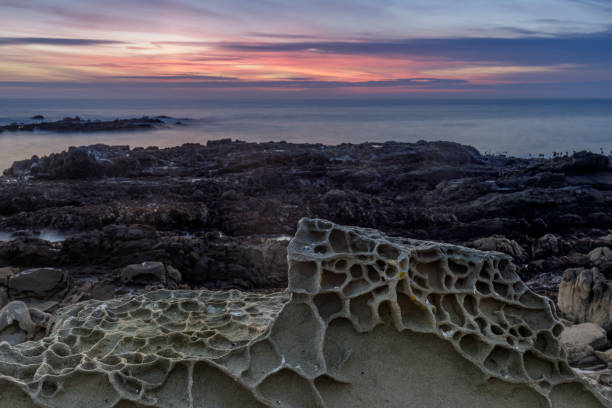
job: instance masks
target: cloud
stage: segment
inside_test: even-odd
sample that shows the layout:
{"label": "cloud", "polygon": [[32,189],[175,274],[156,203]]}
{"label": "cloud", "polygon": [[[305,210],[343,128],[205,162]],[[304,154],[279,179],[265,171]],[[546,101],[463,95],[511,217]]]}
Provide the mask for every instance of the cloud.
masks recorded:
{"label": "cloud", "polygon": [[612,11],[612,5],[609,1],[603,0],[570,0],[576,3],[594,8],[600,11],[608,11],[608,12]]}
{"label": "cloud", "polygon": [[215,45],[217,43],[212,42],[198,41],[155,41],[150,43],[155,46],[171,45],[184,46],[203,47],[207,47]]}
{"label": "cloud", "polygon": [[[29,87],[52,88],[97,88],[117,85],[138,87],[179,87],[183,86],[191,88],[224,88],[243,89],[254,88],[283,89],[291,88],[300,89],[326,89],[349,88],[390,88],[411,87],[424,89],[429,88],[436,89],[463,85],[469,82],[465,80],[437,78],[409,78],[372,81],[325,81],[305,80],[300,78],[296,80],[256,81],[244,81],[232,79],[228,81],[216,80],[195,80],[180,82],[158,81],[151,82],[152,79],[168,79],[168,76],[144,76],[142,77],[114,77],[112,78],[150,79],[146,82],[111,82],[102,80],[98,82],[0,82],[0,87]],[[182,79],[183,76],[177,76],[172,79]]]}
{"label": "cloud", "polygon": [[263,38],[284,39],[314,39],[321,38],[320,36],[303,34],[276,33],[251,32],[244,34],[248,37],[259,37]]}
{"label": "cloud", "polygon": [[136,75],[134,76],[115,76],[109,77],[115,79],[121,79],[144,80],[160,80],[164,81],[173,80],[180,80],[213,81],[234,81],[238,78],[221,76],[201,75],[139,75],[141,76]]}
{"label": "cloud", "polygon": [[218,43],[217,47],[229,51],[261,53],[286,52],[311,52],[356,55],[400,55],[418,57],[438,58],[461,61],[492,61],[510,63],[518,65],[538,65],[572,63],[612,63],[612,32],[603,32],[598,34],[567,37],[558,37],[488,38],[482,37],[470,38],[408,39],[361,41],[320,41],[272,43],[260,42],[236,43],[232,42]]}
{"label": "cloud", "polygon": [[38,37],[0,37],[0,46],[13,45],[45,45],[68,46],[80,46],[103,45],[107,45],[126,44],[121,41],[92,39],[76,38],[60,38]]}

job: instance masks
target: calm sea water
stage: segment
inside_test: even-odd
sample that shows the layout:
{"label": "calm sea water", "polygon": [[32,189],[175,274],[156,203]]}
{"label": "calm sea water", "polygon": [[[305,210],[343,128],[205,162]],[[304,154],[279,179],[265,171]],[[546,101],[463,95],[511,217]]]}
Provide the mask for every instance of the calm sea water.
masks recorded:
{"label": "calm sea water", "polygon": [[9,167],[13,161],[64,150],[68,147],[98,143],[164,147],[221,138],[229,138],[250,141],[277,141],[322,143],[329,144],[390,141],[447,140],[471,145],[484,153],[502,153],[524,156],[581,150],[610,153],[612,149],[612,99],[532,100],[466,100],[354,101],[342,100],[308,101],[219,102],[184,100],[104,100],[48,99],[0,99],[0,124],[31,121],[30,116],[42,113],[49,121],[77,115],[84,119],[107,119],[162,115],[192,119],[189,126],[142,132],[131,132],[54,134],[45,132],[0,134],[0,169]]}

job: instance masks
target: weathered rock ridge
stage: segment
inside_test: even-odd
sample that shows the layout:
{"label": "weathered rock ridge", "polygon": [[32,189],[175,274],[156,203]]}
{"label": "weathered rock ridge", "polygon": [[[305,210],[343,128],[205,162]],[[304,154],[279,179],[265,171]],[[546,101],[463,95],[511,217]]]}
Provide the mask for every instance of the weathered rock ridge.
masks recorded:
{"label": "weathered rock ridge", "polygon": [[423,407],[612,407],[607,391],[594,387],[570,368],[558,339],[563,329],[550,300],[535,294],[519,279],[507,255],[436,243],[386,236],[374,230],[340,226],[324,220],[303,219],[288,249],[289,289],[283,292],[259,294],[236,291],[157,291],[105,301],[87,301],[63,309],[54,316],[49,338],[15,345],[0,342],[0,390],[3,402],[17,408],[83,406],[123,408],[152,407],[166,408],[227,407],[404,407],[408,404]]}

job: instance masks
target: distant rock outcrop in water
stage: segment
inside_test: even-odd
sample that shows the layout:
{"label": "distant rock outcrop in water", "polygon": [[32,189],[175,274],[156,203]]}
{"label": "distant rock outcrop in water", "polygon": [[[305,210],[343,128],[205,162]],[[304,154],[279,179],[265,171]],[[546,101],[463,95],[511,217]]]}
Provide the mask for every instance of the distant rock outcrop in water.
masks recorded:
{"label": "distant rock outcrop in water", "polygon": [[[8,125],[0,126],[0,134],[4,131],[13,132],[30,132],[38,130],[42,131],[59,132],[90,132],[113,131],[124,131],[154,129],[162,126],[166,124],[170,118],[164,117],[158,117],[152,118],[146,116],[139,118],[121,119],[109,120],[105,121],[99,120],[84,120],[79,117],[69,117],[53,122],[17,123],[12,123]],[[36,115],[31,118],[35,120],[42,120],[45,118],[41,115]]]}
{"label": "distant rock outcrop in water", "polygon": [[386,236],[375,230],[340,226],[323,220],[303,219],[288,249],[289,291],[267,294],[232,291],[158,291],[106,301],[89,301],[69,307],[56,314],[49,338],[13,346],[0,342],[0,392],[3,402],[17,408],[87,406],[102,408],[133,408],[147,406],[163,408],[228,407],[340,408],[401,407],[518,407],[587,408],[612,406],[604,391],[593,387],[569,367],[558,339],[563,327],[555,314],[552,302],[531,292],[517,276],[508,256],[449,245]]}

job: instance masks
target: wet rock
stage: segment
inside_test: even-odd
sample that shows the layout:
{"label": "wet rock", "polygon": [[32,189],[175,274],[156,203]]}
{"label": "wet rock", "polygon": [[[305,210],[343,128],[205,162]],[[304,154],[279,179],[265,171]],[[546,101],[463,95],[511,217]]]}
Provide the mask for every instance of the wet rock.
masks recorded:
{"label": "wet rock", "polygon": [[65,271],[55,268],[35,268],[24,270],[12,276],[8,281],[9,294],[11,298],[35,297],[42,298],[46,298],[64,293],[70,288],[70,280]]}

